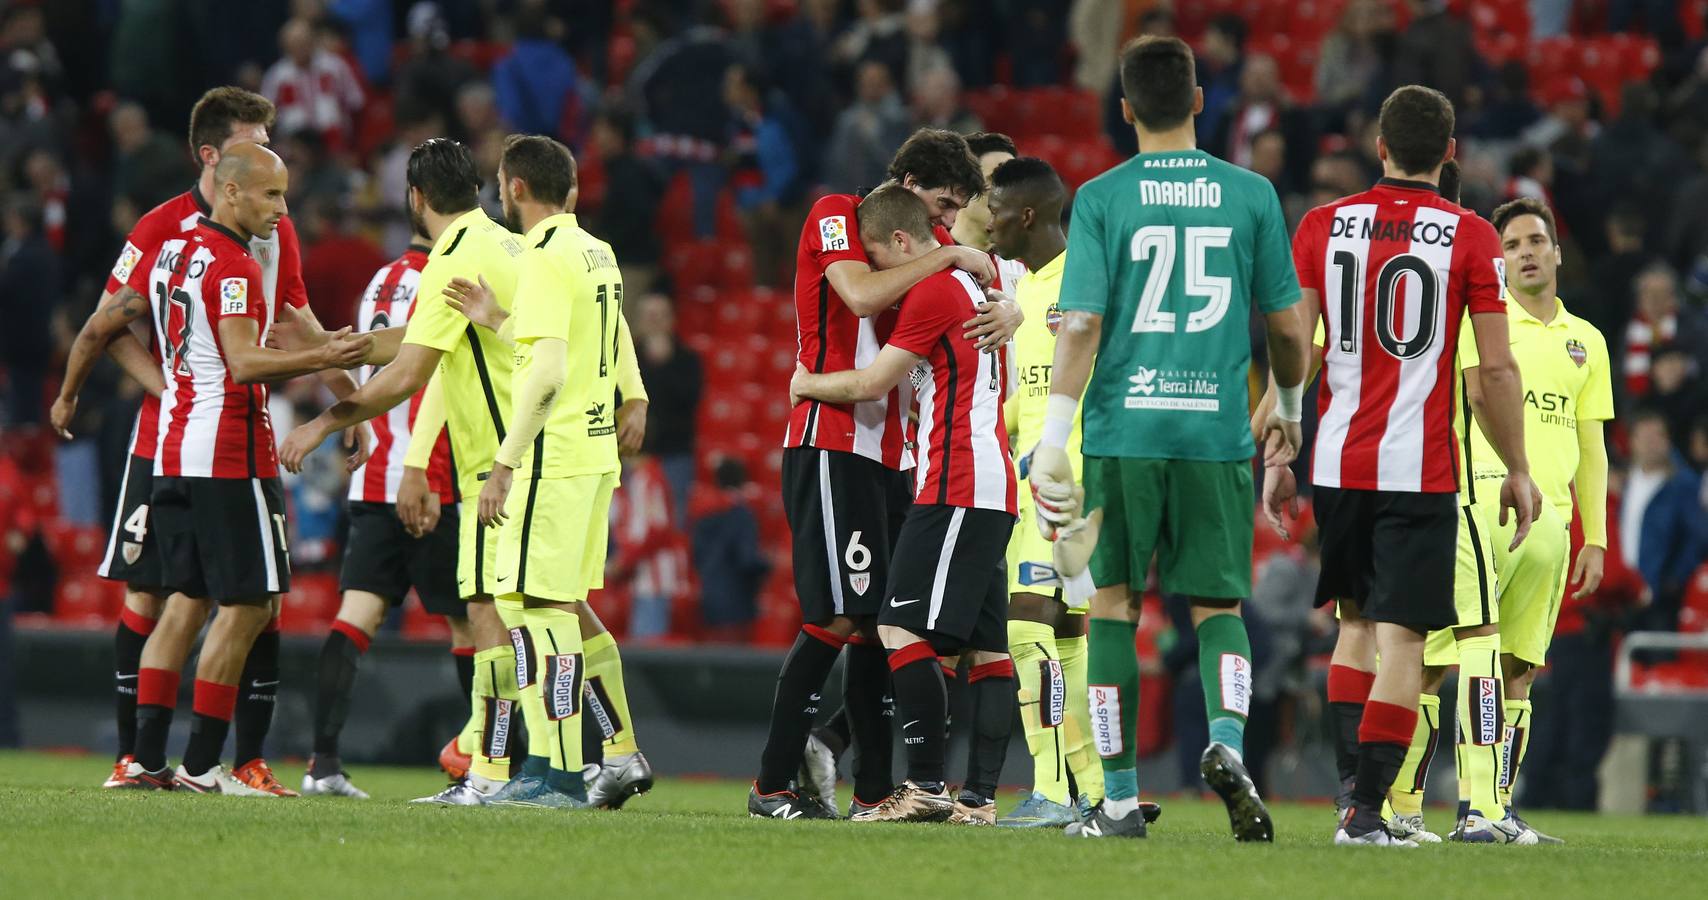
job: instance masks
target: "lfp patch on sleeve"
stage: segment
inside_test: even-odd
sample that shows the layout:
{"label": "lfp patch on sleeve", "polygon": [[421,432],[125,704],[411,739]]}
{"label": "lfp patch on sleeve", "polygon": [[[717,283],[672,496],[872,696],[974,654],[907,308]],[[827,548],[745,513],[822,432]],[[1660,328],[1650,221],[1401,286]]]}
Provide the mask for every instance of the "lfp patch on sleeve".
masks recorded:
{"label": "lfp patch on sleeve", "polygon": [[141,259],[141,252],[135,245],[127,241],[122,250],[112,270],[112,277],[121,284],[127,281]]}
{"label": "lfp patch on sleeve", "polygon": [[248,313],[247,296],[248,281],[244,277],[221,279],[220,286],[221,310],[222,315],[242,315]]}
{"label": "lfp patch on sleeve", "polygon": [[827,252],[848,250],[850,246],[846,220],[846,216],[829,216],[820,219],[818,224],[820,232],[823,251]]}

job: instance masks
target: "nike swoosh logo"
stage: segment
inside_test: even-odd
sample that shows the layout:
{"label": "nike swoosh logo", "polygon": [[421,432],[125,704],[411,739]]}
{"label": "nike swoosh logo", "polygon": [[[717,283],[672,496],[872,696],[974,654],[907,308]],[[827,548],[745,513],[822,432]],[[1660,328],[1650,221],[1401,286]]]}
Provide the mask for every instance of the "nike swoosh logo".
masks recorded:
{"label": "nike swoosh logo", "polygon": [[281,682],[277,680],[265,682],[255,681],[251,683],[251,687],[258,688],[276,686]]}
{"label": "nike swoosh logo", "polygon": [[904,730],[911,727],[921,721],[916,719],[908,722],[903,725]]}
{"label": "nike swoosh logo", "polygon": [[138,674],[130,674],[128,675],[115,672],[115,676],[117,680],[134,680],[138,678]]}
{"label": "nike swoosh logo", "polygon": [[911,600],[903,601],[898,599],[892,598],[889,605],[893,608],[897,608],[919,602],[921,602],[921,598],[916,598]]}

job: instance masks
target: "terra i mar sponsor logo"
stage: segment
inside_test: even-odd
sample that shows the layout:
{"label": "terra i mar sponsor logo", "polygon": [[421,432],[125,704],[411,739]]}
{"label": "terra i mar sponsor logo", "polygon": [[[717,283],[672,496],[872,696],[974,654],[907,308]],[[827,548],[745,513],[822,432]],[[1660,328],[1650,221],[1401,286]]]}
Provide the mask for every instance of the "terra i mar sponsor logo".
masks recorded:
{"label": "terra i mar sponsor logo", "polygon": [[1129,377],[1128,395],[1125,399],[1125,408],[1188,411],[1218,411],[1220,401],[1219,374],[1211,370],[1159,369],[1140,365],[1135,374]]}

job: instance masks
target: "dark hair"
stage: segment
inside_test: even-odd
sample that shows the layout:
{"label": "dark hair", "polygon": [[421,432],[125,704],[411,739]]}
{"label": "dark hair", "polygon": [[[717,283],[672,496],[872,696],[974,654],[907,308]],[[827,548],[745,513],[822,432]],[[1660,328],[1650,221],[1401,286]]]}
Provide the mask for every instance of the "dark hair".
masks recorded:
{"label": "dark hair", "polygon": [[1500,236],[1504,239],[1504,229],[1516,218],[1527,215],[1533,215],[1541,219],[1545,226],[1551,242],[1558,244],[1556,221],[1553,212],[1544,201],[1531,197],[1519,197],[1496,208],[1491,218],[1491,222]]}
{"label": "dark hair", "polygon": [[1379,117],[1379,131],[1390,156],[1401,171],[1408,174],[1420,174],[1434,171],[1445,159],[1455,126],[1454,107],[1444,94],[1434,89],[1415,84],[1398,87],[1381,105]]}
{"label": "dark hair", "polygon": [[576,168],[572,155],[566,146],[554,139],[541,135],[512,134],[506,139],[500,161],[500,168],[506,178],[520,178],[527,186],[533,200],[553,205],[563,205],[576,185]]}
{"label": "dark hair", "polygon": [[922,128],[912,134],[897,151],[887,170],[888,177],[899,183],[911,175],[917,186],[928,189],[947,188],[962,192],[969,198],[980,194],[984,189],[984,176],[977,160],[969,150],[966,139],[954,132],[942,129]]}
{"label": "dark hair", "polygon": [[1058,174],[1048,162],[1036,157],[1017,157],[1001,164],[992,172],[992,189],[1016,190],[1024,194],[1033,207],[1053,201],[1059,207],[1066,200],[1066,189]]}
{"label": "dark hair", "polygon": [[1018,155],[1017,147],[1012,138],[1005,134],[997,132],[978,132],[966,137],[967,144],[970,152],[976,159],[988,153],[1003,152],[1016,156]]}
{"label": "dark hair", "polygon": [[915,193],[898,182],[892,181],[880,186],[862,199],[857,211],[861,237],[884,241],[895,231],[900,230],[916,239],[925,240],[933,236],[929,212],[924,202]]}
{"label": "dark hair", "polygon": [[719,461],[714,471],[714,479],[719,488],[728,490],[739,488],[748,483],[749,477],[746,466],[739,458],[727,457]]}
{"label": "dark hair", "polygon": [[188,137],[191,153],[199,157],[199,148],[203,146],[219,147],[228,140],[239,125],[255,124],[270,128],[275,120],[276,111],[272,102],[262,95],[235,86],[225,86],[209,90],[196,102],[191,111]]}
{"label": "dark hair", "polygon": [[413,148],[407,163],[406,180],[409,186],[422,191],[428,206],[440,214],[460,213],[476,207],[480,181],[471,152],[464,144],[449,138],[432,138]]}
{"label": "dark hair", "polygon": [[1448,159],[1443,163],[1438,182],[1438,193],[1445,199],[1452,203],[1459,204],[1461,199],[1462,171],[1457,160]]}
{"label": "dark hair", "polygon": [[617,133],[624,145],[632,144],[635,138],[636,131],[635,116],[627,107],[619,103],[614,103],[602,110],[596,117]]}
{"label": "dark hair", "polygon": [[1662,410],[1652,405],[1642,405],[1630,414],[1627,419],[1629,432],[1634,433],[1639,426],[1645,423],[1659,423],[1664,430],[1668,431],[1670,439],[1670,425],[1667,417]]}
{"label": "dark hair", "polygon": [[1227,13],[1213,18],[1208,24],[1209,29],[1224,34],[1234,46],[1236,50],[1243,50],[1248,32],[1248,26],[1245,20],[1237,14]]}
{"label": "dark hair", "polygon": [[1515,151],[1509,160],[1508,171],[1512,176],[1529,176],[1546,160],[1545,151],[1539,148],[1526,146]]}
{"label": "dark hair", "polygon": [[1123,94],[1139,124],[1152,132],[1177,127],[1192,116],[1196,88],[1195,61],[1191,47],[1177,37],[1147,35],[1132,40],[1122,50],[1120,60],[1120,78]]}

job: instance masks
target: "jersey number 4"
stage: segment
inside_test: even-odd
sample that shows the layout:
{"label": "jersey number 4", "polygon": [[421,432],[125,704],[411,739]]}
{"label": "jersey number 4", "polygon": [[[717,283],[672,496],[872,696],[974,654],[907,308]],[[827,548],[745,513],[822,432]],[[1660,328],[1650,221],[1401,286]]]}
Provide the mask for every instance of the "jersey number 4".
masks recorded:
{"label": "jersey number 4", "polygon": [[1148,332],[1175,333],[1178,314],[1161,308],[1170,287],[1178,244],[1184,241],[1185,257],[1184,294],[1204,298],[1204,304],[1186,316],[1185,333],[1206,331],[1218,324],[1228,312],[1232,295],[1232,281],[1229,277],[1206,275],[1206,256],[1211,248],[1226,248],[1231,244],[1232,229],[1228,227],[1184,227],[1153,225],[1137,229],[1131,241],[1131,259],[1135,262],[1149,261],[1151,265],[1131,331],[1135,333]]}
{"label": "jersey number 4", "polygon": [[[1420,256],[1404,253],[1391,257],[1382,267],[1376,280],[1374,329],[1377,342],[1391,355],[1402,360],[1415,358],[1425,353],[1436,342],[1441,282],[1434,267]],[[1341,352],[1351,354],[1359,353],[1359,339],[1363,333],[1362,302],[1365,285],[1360,258],[1352,251],[1338,250],[1332,254],[1332,263],[1340,272],[1340,333],[1337,345]],[[1408,275],[1415,279],[1418,286],[1416,332],[1407,339],[1399,335],[1401,324],[1397,315],[1402,278]]]}

